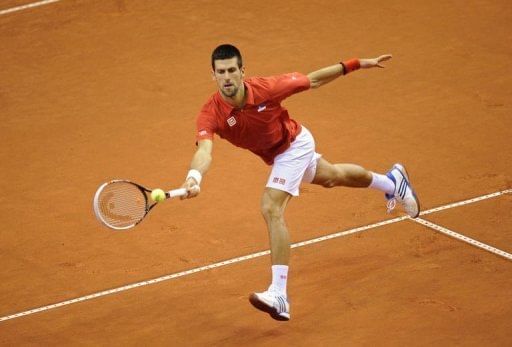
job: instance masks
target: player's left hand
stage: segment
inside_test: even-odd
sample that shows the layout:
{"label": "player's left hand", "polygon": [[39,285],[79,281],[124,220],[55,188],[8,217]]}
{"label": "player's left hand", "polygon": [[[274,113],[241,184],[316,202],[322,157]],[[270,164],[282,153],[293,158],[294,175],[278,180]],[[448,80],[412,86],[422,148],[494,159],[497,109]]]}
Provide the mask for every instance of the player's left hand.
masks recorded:
{"label": "player's left hand", "polygon": [[385,54],[387,55],[382,55],[376,58],[364,59],[359,59],[361,68],[370,68],[377,67],[382,68],[386,67],[381,64],[381,63],[391,59],[393,55],[389,54]]}

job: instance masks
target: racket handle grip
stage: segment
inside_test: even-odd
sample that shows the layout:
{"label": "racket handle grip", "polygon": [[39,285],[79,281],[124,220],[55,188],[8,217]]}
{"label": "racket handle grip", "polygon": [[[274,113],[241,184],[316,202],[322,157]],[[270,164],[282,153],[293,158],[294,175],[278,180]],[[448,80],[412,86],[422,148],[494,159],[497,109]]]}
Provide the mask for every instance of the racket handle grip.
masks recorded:
{"label": "racket handle grip", "polygon": [[166,194],[168,199],[169,198],[180,197],[185,195],[187,194],[187,190],[184,188],[178,188],[180,189],[176,189],[169,191]]}

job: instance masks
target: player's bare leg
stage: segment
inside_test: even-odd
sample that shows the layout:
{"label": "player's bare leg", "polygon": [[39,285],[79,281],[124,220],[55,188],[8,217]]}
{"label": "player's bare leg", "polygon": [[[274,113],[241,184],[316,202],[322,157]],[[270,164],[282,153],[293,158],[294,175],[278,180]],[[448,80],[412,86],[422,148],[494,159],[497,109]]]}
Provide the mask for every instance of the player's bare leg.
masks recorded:
{"label": "player's bare leg", "polygon": [[285,209],[291,197],[289,193],[275,189],[266,187],[263,195],[261,205],[261,211],[267,225],[269,236],[271,252],[272,270],[272,283],[267,291],[252,294],[249,299],[252,305],[258,309],[268,313],[273,318],[277,320],[289,320],[290,316],[289,312],[290,306],[287,300],[286,288],[288,269],[290,254],[290,246],[289,235],[284,218]]}
{"label": "player's bare leg", "polygon": [[273,265],[288,265],[290,254],[290,246],[289,235],[284,218],[285,209],[291,197],[289,193],[275,189],[266,187],[261,202],[261,211],[267,225],[269,236],[271,251],[271,260]]}
{"label": "player's bare leg", "polygon": [[372,181],[372,173],[360,166],[353,164],[332,164],[323,158],[320,158],[317,164],[317,168],[315,176],[312,182],[313,184],[317,184],[329,188],[338,186],[355,187],[368,187]]}
{"label": "player's bare leg", "polygon": [[396,202],[400,203],[410,217],[415,218],[419,216],[420,210],[420,204],[417,196],[409,181],[409,177],[403,165],[399,164],[394,164],[391,170],[385,175],[369,171],[360,166],[352,164],[331,164],[327,160],[320,158],[317,164],[317,168],[315,176],[311,183],[321,185],[328,188],[339,186],[354,187],[368,187],[380,190],[385,193],[385,196],[388,201],[388,213],[395,207]]}

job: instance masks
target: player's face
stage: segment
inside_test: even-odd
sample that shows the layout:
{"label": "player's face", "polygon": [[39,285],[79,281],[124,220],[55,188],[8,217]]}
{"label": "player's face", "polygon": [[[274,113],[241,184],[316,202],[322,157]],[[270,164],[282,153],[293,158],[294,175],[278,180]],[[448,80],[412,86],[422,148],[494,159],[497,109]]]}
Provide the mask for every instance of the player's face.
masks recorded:
{"label": "player's face", "polygon": [[225,96],[230,98],[235,96],[243,85],[244,67],[240,68],[238,66],[238,59],[235,57],[229,59],[217,60],[214,61],[215,70],[213,71],[213,75],[217,83],[220,92]]}

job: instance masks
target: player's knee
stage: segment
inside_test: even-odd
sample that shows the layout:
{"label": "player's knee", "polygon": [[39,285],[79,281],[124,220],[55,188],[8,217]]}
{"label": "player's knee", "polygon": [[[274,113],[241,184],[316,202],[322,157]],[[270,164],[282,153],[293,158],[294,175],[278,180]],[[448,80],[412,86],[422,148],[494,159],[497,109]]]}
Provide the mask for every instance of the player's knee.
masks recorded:
{"label": "player's knee", "polygon": [[345,173],[340,169],[334,166],[333,166],[330,171],[328,177],[322,182],[322,186],[326,188],[331,188],[342,185],[345,178]]}
{"label": "player's knee", "polygon": [[280,207],[272,201],[268,201],[264,200],[261,205],[261,212],[263,216],[266,220],[274,220],[282,218],[282,211]]}
{"label": "player's knee", "polygon": [[336,180],[330,179],[328,179],[322,182],[322,186],[326,188],[332,188],[336,186],[337,186],[337,184]]}

